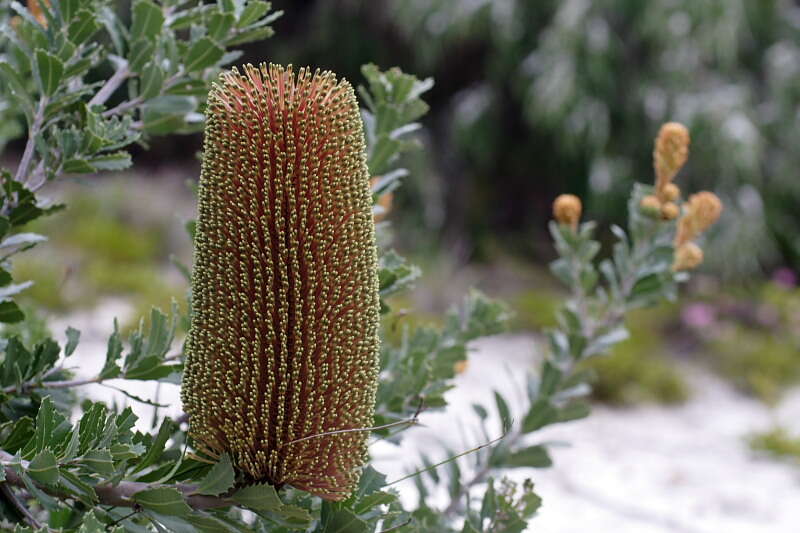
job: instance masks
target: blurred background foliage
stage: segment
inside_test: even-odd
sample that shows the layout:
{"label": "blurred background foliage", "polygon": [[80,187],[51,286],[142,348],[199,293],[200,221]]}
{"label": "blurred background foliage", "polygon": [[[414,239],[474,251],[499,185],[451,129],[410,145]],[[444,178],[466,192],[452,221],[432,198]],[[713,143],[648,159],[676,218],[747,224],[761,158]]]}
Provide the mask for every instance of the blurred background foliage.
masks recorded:
{"label": "blurred background foliage", "polygon": [[[676,181],[684,191],[713,190],[722,197],[726,210],[706,244],[706,267],[722,285],[701,279],[692,287],[702,301],[637,315],[629,326],[633,335],[608,358],[593,362],[596,399],[623,405],[644,401],[678,403],[691,394],[674,354],[705,354],[706,363],[741,389],[768,402],[776,402],[785,388],[800,381],[800,295],[795,276],[800,266],[800,178],[800,0],[302,0],[276,0],[273,7],[284,10],[273,39],[246,47],[240,62],[271,61],[331,69],[357,83],[362,83],[361,64],[373,62],[383,69],[393,65],[436,82],[425,98],[431,109],[417,138],[428,147],[406,155],[407,182],[396,194],[389,214],[401,245],[427,272],[414,296],[417,309],[443,310],[471,284],[508,300],[516,313],[513,326],[519,332],[552,325],[555,306],[563,296],[542,268],[552,257],[546,226],[553,198],[564,191],[580,195],[592,216],[605,224],[624,223],[625,199],[633,181],[652,181],[651,143],[662,121],[681,120],[692,132],[691,157]],[[74,304],[88,307],[106,298],[125,298],[138,316],[152,302],[166,309],[172,296],[180,296],[187,286],[168,256],[189,249],[181,223],[192,215],[193,199],[182,181],[198,177],[199,134],[161,138],[146,150],[134,154],[141,179],[124,188],[108,182],[90,192],[81,184],[66,191],[71,209],[61,216],[39,222],[53,227],[30,229],[52,235],[60,248],[42,247],[14,264],[20,278],[37,280],[25,297],[57,313]],[[24,142],[14,110],[0,109],[0,152],[19,153]],[[173,194],[147,189],[154,178],[173,185]],[[433,314],[417,313],[405,320],[425,325]]]}
{"label": "blurred background foliage", "polygon": [[[652,140],[661,122],[676,120],[686,123],[693,135],[692,156],[678,183],[687,190],[712,189],[721,195],[727,209],[706,256],[710,267],[730,279],[743,280],[778,266],[800,267],[800,215],[795,208],[800,198],[800,130],[797,125],[800,108],[800,4],[795,0],[594,0],[277,0],[273,7],[284,10],[278,38],[248,46],[242,61],[272,61],[330,68],[352,80],[361,80],[360,65],[371,61],[384,68],[394,65],[436,81],[426,98],[431,107],[421,138],[431,149],[416,152],[408,164],[412,172],[395,203],[395,223],[407,241],[423,252],[445,247],[459,262],[492,261],[499,248],[543,262],[550,258],[544,231],[551,200],[560,192],[580,194],[591,212],[607,223],[622,223],[626,194],[633,180],[648,181]],[[200,143],[196,135],[155,143],[146,156],[152,164],[190,162]],[[0,148],[22,131],[16,121],[0,120]],[[736,245],[743,253],[723,253]]]}
{"label": "blurred background foliage", "polygon": [[[693,135],[692,156],[678,183],[688,190],[713,189],[722,195],[727,214],[707,256],[712,267],[724,276],[742,279],[779,264],[800,265],[797,204],[800,199],[798,114],[800,97],[800,8],[796,1],[782,0],[593,0],[454,0],[310,1],[275,3],[286,10],[280,38],[270,43],[268,58],[330,68],[358,80],[358,66],[368,60],[383,66],[394,64],[437,81],[428,99],[432,110],[427,118],[426,159],[415,162],[414,183],[398,201],[403,221],[416,228],[421,222],[433,244],[445,243],[463,259],[490,260],[496,244],[537,256],[545,253],[530,245],[542,239],[551,199],[559,192],[572,192],[585,198],[589,210],[609,222],[622,223],[624,200],[632,182],[650,177],[652,139],[662,121],[679,120],[689,127]],[[748,253],[723,254],[735,244]],[[420,232],[401,232],[416,239]]]}

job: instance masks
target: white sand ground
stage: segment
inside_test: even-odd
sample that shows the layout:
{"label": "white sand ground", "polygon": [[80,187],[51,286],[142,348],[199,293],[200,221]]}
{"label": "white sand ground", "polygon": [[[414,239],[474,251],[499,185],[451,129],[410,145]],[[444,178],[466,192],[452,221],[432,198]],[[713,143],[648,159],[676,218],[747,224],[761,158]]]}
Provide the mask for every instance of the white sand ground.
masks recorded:
{"label": "white sand ground", "polygon": [[[790,393],[774,411],[738,393],[722,381],[695,367],[686,368],[694,390],[693,399],[684,406],[665,408],[649,406],[626,409],[595,408],[590,418],[545,429],[530,442],[565,441],[571,445],[552,448],[554,468],[517,470],[518,478],[531,477],[545,504],[529,529],[538,533],[796,533],[800,531],[800,468],[754,456],[743,440],[748,433],[769,427],[777,421],[800,433],[800,390]],[[451,406],[446,413],[424,413],[420,421],[425,427],[410,429],[401,448],[378,442],[373,448],[378,468],[394,480],[416,468],[417,448],[439,457],[442,442],[459,451],[469,447],[463,442],[464,428],[477,423],[470,407],[474,401],[493,406],[492,389],[502,390],[512,403],[522,406],[520,385],[535,360],[535,339],[528,335],[494,337],[476,342],[468,370],[458,378],[458,387],[448,395]],[[124,317],[126,307],[111,303],[93,312],[73,316],[54,330],[62,330],[69,324],[82,330],[82,343],[70,362],[79,377],[93,377],[101,368],[112,316]],[[157,392],[151,384],[127,384],[128,390],[139,396],[170,404],[163,412],[175,416],[181,413],[177,386],[162,385]],[[82,389],[92,398],[128,402],[121,394],[97,384]],[[140,417],[139,428],[147,431],[152,419],[152,409],[146,405],[132,404]],[[410,502],[417,498],[410,481],[397,485]],[[498,427],[497,419],[490,419],[490,427]]]}

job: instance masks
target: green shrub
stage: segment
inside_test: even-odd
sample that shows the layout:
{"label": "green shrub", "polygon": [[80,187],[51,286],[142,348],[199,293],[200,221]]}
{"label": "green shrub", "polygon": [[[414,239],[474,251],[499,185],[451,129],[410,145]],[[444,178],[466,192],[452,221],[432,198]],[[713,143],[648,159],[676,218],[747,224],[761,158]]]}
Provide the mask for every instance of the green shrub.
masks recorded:
{"label": "green shrub", "polygon": [[511,304],[514,314],[511,323],[512,329],[522,331],[533,331],[556,326],[556,313],[563,296],[554,291],[537,289],[520,291],[517,296],[511,299]]}
{"label": "green shrub", "polygon": [[592,395],[595,400],[615,405],[631,405],[644,402],[652,402],[664,404],[677,404],[686,401],[690,394],[690,389],[679,369],[674,362],[665,352],[666,340],[662,334],[667,321],[672,318],[672,314],[659,311],[641,311],[630,318],[628,322],[630,338],[614,347],[608,355],[587,361],[584,367],[595,372]]}
{"label": "green shrub", "polygon": [[64,293],[65,285],[70,274],[63,262],[48,260],[41,254],[33,254],[20,258],[14,262],[12,273],[18,279],[32,280],[34,284],[24,291],[20,297],[22,301],[27,301],[50,311],[65,312],[76,303],[66,298]]}
{"label": "green shrub", "polygon": [[754,451],[764,453],[777,459],[788,460],[800,464],[800,436],[793,436],[784,428],[779,426],[764,432],[751,435],[748,439],[749,445]]}
{"label": "green shrub", "polygon": [[742,390],[752,394],[768,403],[776,403],[782,392],[789,386],[800,382],[800,352],[797,345],[788,340],[784,334],[760,330],[753,330],[744,326],[729,328],[716,340],[711,345],[713,356],[712,364],[720,373]]}

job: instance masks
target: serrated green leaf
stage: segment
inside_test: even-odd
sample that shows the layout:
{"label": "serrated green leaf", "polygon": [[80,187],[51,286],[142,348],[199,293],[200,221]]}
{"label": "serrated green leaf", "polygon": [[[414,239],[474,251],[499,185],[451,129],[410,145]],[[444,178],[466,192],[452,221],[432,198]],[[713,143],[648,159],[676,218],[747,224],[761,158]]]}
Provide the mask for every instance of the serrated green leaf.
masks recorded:
{"label": "serrated green leaf", "polygon": [[503,462],[504,466],[519,467],[527,467],[542,468],[552,466],[552,461],[546,448],[541,445],[534,445],[514,452],[508,455]]}
{"label": "serrated green leaf", "polygon": [[75,474],[67,469],[60,472],[60,484],[69,490],[74,498],[82,502],[87,506],[91,506],[98,501],[98,499],[93,487],[83,481]]}
{"label": "serrated green leaf", "polygon": [[212,14],[207,24],[207,36],[216,42],[221,42],[229,33],[235,22],[235,16],[231,13],[218,13],[220,12]]}
{"label": "serrated green leaf", "polygon": [[157,513],[169,516],[186,516],[191,512],[191,508],[187,505],[182,494],[176,489],[163,487],[165,488],[156,488],[138,492],[134,494],[133,499],[144,508],[151,510]]}
{"label": "serrated green leaf", "polygon": [[225,50],[208,37],[203,37],[194,43],[189,50],[185,58],[186,68],[187,72],[194,72],[211,66],[215,64],[221,59]]}
{"label": "serrated green leaf", "polygon": [[242,533],[240,527],[227,521],[221,516],[214,516],[196,511],[186,518],[200,533]]}
{"label": "serrated green leaf", "polygon": [[106,533],[106,525],[100,522],[91,510],[81,517],[81,526],[77,533]]}
{"label": "serrated green leaf", "polygon": [[170,436],[174,430],[174,423],[168,419],[164,419],[159,429],[159,431],[146,453],[132,473],[136,473],[141,471],[155,462],[161,455]]}
{"label": "serrated green leaf", "polygon": [[130,71],[140,73],[143,69],[152,59],[155,48],[154,42],[145,38],[141,38],[134,41],[130,48],[130,52],[128,58]]}
{"label": "serrated green leaf", "polygon": [[27,470],[30,476],[38,482],[47,485],[52,485],[58,482],[59,478],[59,473],[56,458],[52,451],[48,450],[43,450],[36,455],[30,462]]}
{"label": "serrated green leaf", "polygon": [[76,17],[69,25],[67,33],[69,40],[76,45],[82,44],[94,35],[100,27],[95,18],[92,12],[87,9],[81,9],[76,15]]}
{"label": "serrated green leaf", "polygon": [[118,376],[121,372],[121,370],[117,363],[122,353],[123,348],[118,328],[118,324],[115,318],[114,325],[114,330],[108,341],[106,359],[103,368],[100,373],[100,377],[106,379],[110,379]]}
{"label": "serrated green leaf", "polygon": [[104,449],[102,450],[90,450],[81,458],[79,462],[84,465],[92,471],[106,475],[112,475],[115,471],[115,469],[112,456],[109,450]]}
{"label": "serrated green leaf", "polygon": [[35,55],[35,62],[38,86],[41,92],[48,96],[52,96],[57,89],[62,79],[64,71],[64,64],[59,58],[42,49],[37,49]]}
{"label": "serrated green leaf", "polygon": [[194,111],[197,107],[199,101],[195,98],[190,96],[170,95],[164,95],[147,102],[146,109],[151,111],[155,111],[161,113],[184,114]]}
{"label": "serrated green leaf", "polygon": [[49,495],[38,487],[27,473],[23,472],[20,476],[25,487],[33,498],[47,510],[53,512],[58,510],[60,504],[56,499]]}
{"label": "serrated green leaf", "polygon": [[206,495],[216,496],[226,492],[233,486],[235,478],[234,471],[228,453],[222,455],[219,461],[210,470],[200,482],[195,492]]}
{"label": "serrated green leaf", "polygon": [[88,162],[91,166],[97,170],[103,170],[114,171],[128,169],[131,165],[131,156],[126,152],[121,151],[102,155],[90,158]]}
{"label": "serrated green leaf", "polygon": [[62,169],[65,173],[84,174],[91,173],[95,172],[95,168],[90,165],[88,161],[84,159],[77,158],[73,158],[64,162]]}
{"label": "serrated green leaf", "polygon": [[159,6],[149,0],[138,0],[133,4],[132,11],[131,41],[135,41],[139,39],[144,39],[150,41],[154,40],[160,33],[165,19],[163,12]]}
{"label": "serrated green leaf", "polygon": [[553,407],[549,401],[545,399],[540,399],[533,404],[523,421],[522,429],[524,433],[528,433],[550,424],[556,421],[558,416],[557,410]]}
{"label": "serrated green leaf", "polygon": [[109,451],[115,461],[129,460],[140,456],[144,451],[144,447],[137,445],[136,446],[129,444],[116,443],[111,446]]}
{"label": "serrated green leaf", "polygon": [[146,64],[142,70],[141,77],[141,81],[139,91],[139,96],[145,100],[149,100],[157,96],[161,91],[164,81],[164,75],[163,71],[155,61],[151,61],[150,63]]}
{"label": "serrated green leaf", "polygon": [[70,439],[66,447],[60,457],[62,461],[68,462],[75,458],[78,452],[80,443],[80,419],[78,425],[74,428],[72,430]]}
{"label": "serrated green leaf", "polygon": [[6,301],[4,302],[0,302],[0,323],[16,323],[24,320],[25,316],[24,314],[15,302],[11,301]]}
{"label": "serrated green leaf", "polygon": [[0,79],[5,80],[7,88],[11,90],[13,94],[22,105],[23,109],[30,120],[34,110],[34,103],[22,79],[16,70],[8,63],[0,61]]}
{"label": "serrated green leaf", "polygon": [[239,490],[232,495],[231,499],[243,506],[256,511],[265,511],[276,512],[284,505],[275,490],[274,486],[264,483],[249,486]]}
{"label": "serrated green leaf", "polygon": [[252,42],[264,40],[274,35],[274,30],[270,27],[258,27],[250,30],[247,30],[240,33],[235,37],[227,40],[225,44],[228,46],[236,46]]}
{"label": "serrated green leaf", "polygon": [[152,519],[151,523],[159,533],[197,533],[197,529],[190,520],[191,514],[185,517],[181,516],[174,516],[162,514],[151,510],[145,510],[145,514]]}
{"label": "serrated green leaf", "polygon": [[70,356],[75,350],[79,342],[80,336],[80,331],[70,326],[67,329],[65,334],[67,338],[67,342],[64,349],[64,353],[66,357]]}
{"label": "serrated green leaf", "polygon": [[357,516],[351,511],[347,509],[340,509],[331,513],[323,525],[325,533],[366,533],[370,530],[368,524]]}
{"label": "serrated green leaf", "polygon": [[238,21],[237,26],[241,28],[248,26],[263,17],[270,9],[270,4],[262,0],[250,0],[242,11]]}
{"label": "serrated green leaf", "polygon": [[584,418],[590,415],[591,408],[588,402],[581,400],[578,400],[571,402],[566,406],[558,410],[557,419],[558,422],[565,422]]}
{"label": "serrated green leaf", "polygon": [[36,419],[36,424],[32,444],[33,452],[38,453],[44,450],[51,445],[51,438],[54,430],[57,424],[63,417],[56,412],[53,402],[50,396],[46,396],[42,401],[39,408]]}
{"label": "serrated green leaf", "polygon": [[397,495],[386,492],[379,491],[368,495],[361,499],[353,506],[353,510],[359,515],[363,514],[380,505],[387,505],[397,500]]}
{"label": "serrated green leaf", "polygon": [[17,453],[24,445],[30,441],[34,433],[34,421],[30,418],[26,416],[14,422],[11,430],[7,437],[3,440],[2,449],[13,454]]}
{"label": "serrated green leaf", "polygon": [[511,419],[510,410],[507,403],[501,394],[496,391],[494,391],[495,402],[496,404],[501,423],[501,431],[505,431],[509,427],[511,423]]}

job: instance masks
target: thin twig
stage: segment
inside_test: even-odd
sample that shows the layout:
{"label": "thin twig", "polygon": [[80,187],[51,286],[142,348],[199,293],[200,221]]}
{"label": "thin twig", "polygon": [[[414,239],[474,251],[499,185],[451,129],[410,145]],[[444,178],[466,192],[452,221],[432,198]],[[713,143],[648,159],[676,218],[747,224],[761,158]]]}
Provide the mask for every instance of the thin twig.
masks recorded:
{"label": "thin twig", "polygon": [[48,96],[42,95],[39,100],[39,104],[28,134],[28,139],[25,146],[24,151],[15,175],[15,181],[23,184],[28,176],[28,171],[33,158],[35,147],[35,141],[40,132],[41,127],[44,119],[44,113],[49,101]]}
{"label": "thin twig", "polygon": [[18,500],[7,483],[0,483],[0,490],[4,495],[23,516],[23,517],[28,524],[38,530],[42,527],[41,523],[36,519],[22,502]]}
{"label": "thin twig", "polygon": [[128,62],[123,60],[120,66],[115,72],[107,81],[103,87],[92,97],[88,103],[88,107],[99,105],[103,105],[131,74]]}
{"label": "thin twig", "polygon": [[137,97],[131,100],[125,101],[116,106],[112,108],[102,112],[102,116],[106,118],[118,114],[120,114],[130,109],[132,109],[144,103],[144,101],[141,97]]}
{"label": "thin twig", "polygon": [[389,532],[398,530],[408,525],[412,522],[413,518],[409,518],[408,520],[403,523],[393,526],[388,529],[383,530],[379,533],[389,533]]}
{"label": "thin twig", "polygon": [[[124,375],[109,378],[99,375],[89,378],[76,379],[72,380],[43,381],[47,376],[63,370],[61,367],[52,370],[39,379],[30,381],[17,385],[6,386],[2,391],[9,394],[18,391],[25,392],[36,389],[62,389],[69,388],[91,384],[100,384],[106,380],[115,379],[124,379]],[[181,358],[182,354],[173,354],[164,358],[163,361],[168,362],[177,360]]]}
{"label": "thin twig", "polygon": [[372,431],[391,428],[403,425],[412,426],[418,424],[418,419],[416,414],[411,418],[378,426],[362,428],[356,428],[336,430],[321,433],[308,436],[293,440],[283,444],[281,447],[308,440],[315,438],[332,435],[348,433]]}
{"label": "thin twig", "polygon": [[507,435],[507,433],[503,433],[502,435],[490,441],[456,455],[448,458],[440,462],[419,470],[388,483],[384,486],[389,486],[416,476],[427,471],[432,470],[442,465],[450,462],[463,456],[473,453],[490,446],[504,439]]}
{"label": "thin twig", "polygon": [[133,508],[135,509],[128,514],[116,520],[107,526],[105,528],[110,530],[112,529],[117,525],[131,517],[140,512],[141,511],[137,508]]}
{"label": "thin twig", "polygon": [[[228,507],[236,504],[231,500],[219,497],[196,494],[197,486],[188,484],[180,483],[169,485],[130,481],[122,481],[115,484],[103,482],[93,487],[100,505],[106,505],[131,508],[137,505],[134,498],[137,493],[155,488],[167,487],[176,489],[181,493],[187,505],[197,510]],[[0,468],[5,467],[6,483],[12,485],[24,488],[26,484],[14,468],[8,464],[0,464]],[[37,483],[34,482],[37,488],[50,495],[62,500],[72,498],[71,494],[62,491],[56,487]],[[26,460],[20,462],[12,454],[0,449],[0,462],[19,464],[24,468],[28,468],[29,464]]]}
{"label": "thin twig", "polygon": [[75,387],[89,384],[98,383],[106,379],[100,376],[96,376],[91,378],[71,380],[45,381],[28,382],[18,385],[12,385],[4,388],[3,392],[8,394],[18,391],[25,392],[36,389],[62,389]]}
{"label": "thin twig", "polygon": [[[108,117],[120,114],[131,109],[133,109],[145,103],[144,99],[140,97],[133,98],[135,99],[122,102],[116,106],[112,108],[102,112],[102,116],[107,118]],[[165,80],[162,89],[161,93],[168,90],[183,76],[183,70],[178,70],[177,72]]]}

